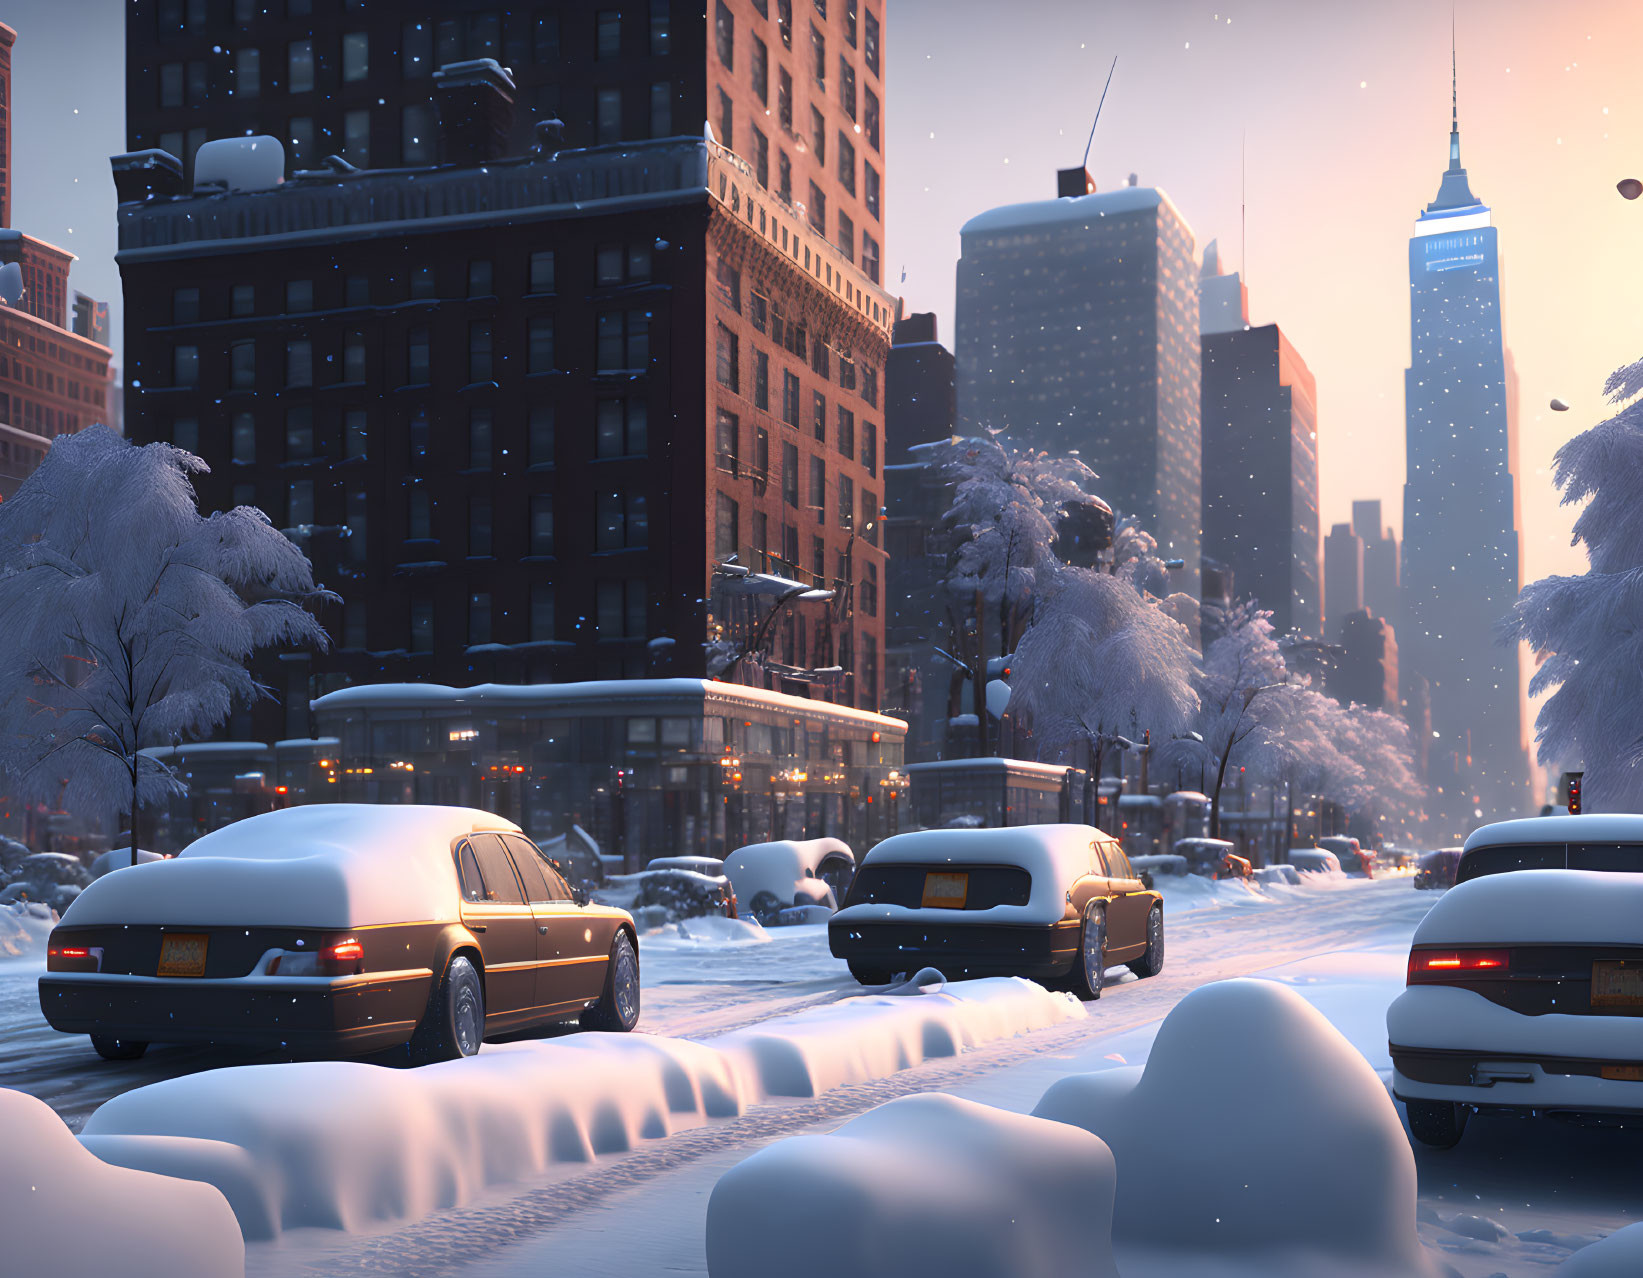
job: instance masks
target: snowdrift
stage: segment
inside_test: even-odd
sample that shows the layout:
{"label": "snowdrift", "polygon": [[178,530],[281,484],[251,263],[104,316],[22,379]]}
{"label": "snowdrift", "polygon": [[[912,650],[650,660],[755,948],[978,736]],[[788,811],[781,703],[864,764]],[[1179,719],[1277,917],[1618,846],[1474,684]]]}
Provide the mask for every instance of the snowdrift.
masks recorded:
{"label": "snowdrift", "polygon": [[1643,1224],[1633,1224],[1576,1252],[1555,1270],[1555,1278],[1634,1278],[1643,1272]]}
{"label": "snowdrift", "polygon": [[1163,1021],[1144,1070],[1121,1069],[1064,1078],[1047,1091],[1033,1113],[1077,1126],[1104,1139],[1119,1167],[1113,1239],[1126,1272],[1283,1278],[1408,1278],[1438,1273],[1416,1237],[1416,1166],[1396,1110],[1376,1072],[1335,1028],[1292,989],[1272,982],[1240,979],[1205,985],[1184,998]]}
{"label": "snowdrift", "polygon": [[57,921],[57,913],[41,902],[19,901],[8,904],[0,904],[0,959],[37,957],[43,956],[50,931]]}
{"label": "snowdrift", "polygon": [[895,1278],[933,1273],[948,1278],[1117,1278],[1110,1245],[1115,1172],[1112,1154],[1100,1140],[1073,1127],[942,1095],[901,1097],[852,1120],[829,1135],[802,1135],[767,1146],[726,1173],[713,1189],[707,1212],[707,1260],[711,1278],[837,1278]]}
{"label": "snowdrift", "polygon": [[1085,1014],[1076,1000],[1013,977],[960,983],[916,997],[873,996],[849,999],[705,1042],[639,1035],[579,1034],[551,1041],[488,1045],[478,1056],[407,1071],[354,1062],[298,1062],[221,1069],[152,1084],[105,1102],[84,1125],[85,1146],[112,1162],[214,1184],[229,1201],[248,1240],[269,1239],[298,1226],[357,1230],[468,1203],[488,1187],[530,1177],[555,1164],[587,1162],[707,1121],[736,1115],[767,1097],[817,1095],[833,1087],[879,1078],[921,1062]]}
{"label": "snowdrift", "polygon": [[9,1156],[0,1160],[0,1270],[33,1278],[82,1278],[86,1275],[117,1274],[131,1278],[221,1278],[244,1272],[244,1242],[224,1196],[210,1185],[174,1180],[106,1164],[84,1149],[47,1104],[27,1094],[0,1088],[0,1127]]}

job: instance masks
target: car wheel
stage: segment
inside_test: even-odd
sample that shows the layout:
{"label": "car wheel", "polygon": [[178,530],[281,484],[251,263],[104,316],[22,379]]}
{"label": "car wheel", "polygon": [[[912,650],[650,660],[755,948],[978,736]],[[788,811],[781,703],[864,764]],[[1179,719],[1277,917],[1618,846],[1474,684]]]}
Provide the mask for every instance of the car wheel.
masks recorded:
{"label": "car wheel", "polygon": [[1080,951],[1072,974],[1071,989],[1083,1002],[1100,999],[1105,970],[1106,915],[1104,907],[1093,903],[1086,912],[1081,931]]}
{"label": "car wheel", "polygon": [[484,999],[482,983],[472,961],[459,955],[451,960],[430,999],[430,1003],[410,1042],[409,1055],[413,1066],[477,1055],[484,1036]]}
{"label": "car wheel", "polygon": [[1147,948],[1143,957],[1129,964],[1130,970],[1139,978],[1151,977],[1161,971],[1164,963],[1164,927],[1162,906],[1154,905],[1149,913],[1147,925]]}
{"label": "car wheel", "polygon": [[1412,1135],[1422,1143],[1435,1148],[1446,1149],[1454,1147],[1461,1139],[1467,1124],[1470,1110],[1452,1102],[1421,1100],[1409,1100],[1406,1104],[1408,1123]]}
{"label": "car wheel", "polygon": [[755,921],[766,927],[773,926],[779,913],[783,907],[783,902],[770,890],[761,890],[755,894],[749,903],[749,910]]}
{"label": "car wheel", "polygon": [[627,1032],[632,1030],[639,1020],[641,1001],[639,963],[633,945],[625,931],[618,931],[611,949],[604,988],[598,1003],[581,1013],[580,1024],[583,1029],[608,1032]]}
{"label": "car wheel", "polygon": [[139,1059],[144,1055],[148,1047],[147,1041],[126,1040],[104,1035],[90,1035],[91,1045],[100,1057],[109,1061],[126,1061]]}
{"label": "car wheel", "polygon": [[887,970],[868,967],[851,961],[849,968],[851,976],[860,984],[864,986],[879,986],[889,984],[893,978],[893,974]]}

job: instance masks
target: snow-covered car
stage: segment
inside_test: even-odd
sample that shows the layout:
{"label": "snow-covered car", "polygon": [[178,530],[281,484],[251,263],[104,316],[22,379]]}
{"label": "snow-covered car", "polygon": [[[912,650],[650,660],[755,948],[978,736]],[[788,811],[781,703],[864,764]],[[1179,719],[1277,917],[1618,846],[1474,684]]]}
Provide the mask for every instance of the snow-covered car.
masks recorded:
{"label": "snow-covered car", "polygon": [[702,871],[653,861],[645,869],[634,874],[609,876],[603,887],[594,892],[595,899],[609,905],[628,910],[645,926],[658,926],[687,919],[712,916],[736,918],[739,913],[737,898],[729,879],[722,874]]}
{"label": "snow-covered car", "polygon": [[1229,841],[1207,838],[1187,838],[1176,841],[1174,852],[1185,859],[1190,873],[1213,879],[1248,878],[1251,872],[1250,861],[1234,853],[1235,845]]}
{"label": "snow-covered car", "polygon": [[1132,869],[1144,882],[1155,876],[1164,876],[1185,877],[1189,872],[1187,857],[1175,854],[1165,853],[1163,854],[1145,854],[1128,858]]}
{"label": "snow-covered car", "polygon": [[1292,848],[1287,851],[1287,863],[1302,873],[1341,873],[1341,866],[1335,854],[1322,848]]}
{"label": "snow-covered car", "polygon": [[89,1034],[96,1050],[107,1059],[134,1059],[152,1042],[245,1044],[327,1055],[359,1055],[407,1045],[413,1062],[473,1055],[485,1036],[578,1016],[587,1029],[630,1030],[640,1014],[637,933],[626,911],[588,904],[515,825],[489,812],[455,807],[333,804],[292,808],[259,815],[205,835],[173,858],[122,869],[96,880],[73,902],[51,935],[38,993],[47,1022],[62,1032]]}
{"label": "snow-covered car", "polygon": [[1457,872],[1462,852],[1461,848],[1445,848],[1423,854],[1418,858],[1413,878],[1413,886],[1418,890],[1429,890],[1447,888],[1455,885]]}
{"label": "snow-covered car", "polygon": [[1374,873],[1375,853],[1362,847],[1359,840],[1349,836],[1338,835],[1322,837],[1317,840],[1318,847],[1333,854],[1341,871],[1348,874],[1372,878]]}
{"label": "snow-covered car", "polygon": [[734,886],[738,900],[749,914],[766,926],[779,920],[783,911],[793,907],[821,907],[833,911],[844,900],[856,870],[856,858],[847,844],[833,837],[810,840],[783,840],[749,845],[736,849],[724,859],[724,872]]}
{"label": "snow-covered car", "polygon": [[1414,931],[1406,987],[1386,1012],[1394,1094],[1405,1103],[1412,1135],[1428,1144],[1445,1148],[1459,1141],[1471,1112],[1493,1110],[1538,1114],[1643,1114],[1643,874],[1550,868],[1533,872],[1492,873],[1459,884],[1438,899]]}
{"label": "snow-covered car", "polygon": [[1143,885],[1116,839],[1088,825],[1049,824],[972,830],[924,830],[892,836],[867,852],[842,908],[829,923],[829,947],[863,985],[884,984],[896,973],[932,966],[949,976],[1017,975],[1070,988],[1086,999],[1099,998],[1105,969],[1122,963],[1142,978],[1161,971],[1164,955],[1163,897]]}
{"label": "snow-covered car", "polygon": [[1497,822],[1478,828],[1466,840],[1456,872],[1456,883],[1464,883],[1477,877],[1514,871],[1562,868],[1601,871],[1643,872],[1643,814],[1565,814]]}

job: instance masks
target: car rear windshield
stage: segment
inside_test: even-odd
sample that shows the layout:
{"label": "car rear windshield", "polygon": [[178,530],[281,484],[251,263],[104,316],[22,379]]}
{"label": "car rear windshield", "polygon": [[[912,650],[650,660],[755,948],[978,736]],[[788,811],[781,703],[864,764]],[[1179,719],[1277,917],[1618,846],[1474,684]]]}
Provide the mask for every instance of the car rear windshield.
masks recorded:
{"label": "car rear windshield", "polygon": [[1643,844],[1609,843],[1525,843],[1484,846],[1468,850],[1463,854],[1457,876],[1457,883],[1486,875],[1521,870],[1559,868],[1615,872],[1643,872]]}
{"label": "car rear windshield", "polygon": [[919,909],[923,905],[926,875],[934,873],[946,876],[964,874],[967,880],[963,909],[967,911],[987,909],[999,905],[1027,905],[1031,895],[1031,875],[1024,868],[1009,866],[975,866],[889,864],[864,866],[856,875],[848,892],[846,905],[887,904]]}

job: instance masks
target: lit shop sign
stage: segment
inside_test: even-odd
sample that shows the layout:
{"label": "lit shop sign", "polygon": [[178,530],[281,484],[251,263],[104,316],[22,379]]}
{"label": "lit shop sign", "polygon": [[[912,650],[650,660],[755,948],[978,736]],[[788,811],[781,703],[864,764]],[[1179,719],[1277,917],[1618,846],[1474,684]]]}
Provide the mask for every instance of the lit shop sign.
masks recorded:
{"label": "lit shop sign", "polygon": [[1463,232],[1430,237],[1423,241],[1424,265],[1426,271],[1433,272],[1481,265],[1485,260],[1485,236],[1478,232]]}

